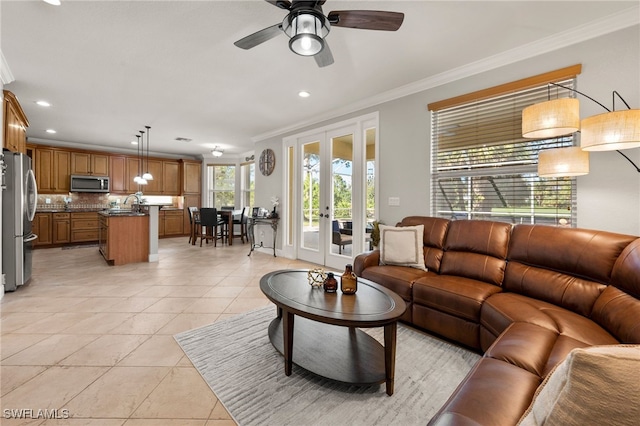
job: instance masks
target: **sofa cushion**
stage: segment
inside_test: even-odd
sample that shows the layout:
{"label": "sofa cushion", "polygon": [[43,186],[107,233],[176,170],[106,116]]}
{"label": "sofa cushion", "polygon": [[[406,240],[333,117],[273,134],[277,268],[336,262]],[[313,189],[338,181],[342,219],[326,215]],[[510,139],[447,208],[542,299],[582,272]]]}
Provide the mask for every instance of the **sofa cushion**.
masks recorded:
{"label": "sofa cushion", "polygon": [[594,306],[591,318],[619,339],[623,343],[640,343],[640,300],[613,286],[608,286],[598,299]]}
{"label": "sofa cushion", "polygon": [[486,221],[463,220],[451,222],[445,242],[445,251],[439,273],[446,275],[454,275],[478,280],[497,285],[502,284],[506,264],[505,260],[509,243],[509,237],[512,226],[505,223]]}
{"label": "sofa cushion", "polygon": [[474,367],[445,404],[428,424],[433,426],[438,425],[465,424],[494,425],[512,425],[516,423],[527,408],[541,380],[537,375],[506,362],[490,358],[482,358]]}
{"label": "sofa cushion", "polygon": [[403,266],[426,270],[424,262],[423,241],[424,225],[401,227],[396,227],[379,225],[380,235],[380,264],[385,265],[394,265]]}
{"label": "sofa cushion", "polygon": [[617,337],[622,343],[640,343],[640,299],[640,239],[637,239],[622,252],[615,265],[612,275],[611,284],[600,296],[594,306],[591,318]]}
{"label": "sofa cushion", "polygon": [[548,329],[533,324],[521,322],[517,322],[511,324],[485,353],[485,357],[501,360],[517,366],[541,377],[544,376],[549,356],[552,351],[558,337],[557,333]]}
{"label": "sofa cushion", "polygon": [[444,247],[446,251],[457,251],[472,252],[490,256],[501,259],[506,259],[512,227],[512,225],[507,223],[501,222],[474,220],[458,220],[450,223],[446,238]]}
{"label": "sofa cushion", "polygon": [[362,277],[382,285],[396,293],[408,302],[412,300],[412,288],[414,281],[423,277],[428,276],[435,275],[434,273],[418,269],[399,266],[387,265],[382,265],[378,266],[372,266],[363,270],[361,274]]}
{"label": "sofa cushion", "polygon": [[[501,335],[513,322],[523,322],[541,327],[557,334],[558,336],[551,353],[545,371],[560,361],[574,348],[593,345],[616,344],[620,342],[607,331],[590,319],[552,304],[517,294],[504,292],[495,294],[488,298],[482,306],[480,321],[483,328],[495,336]],[[483,346],[486,350],[486,345],[491,342],[483,342]]]}
{"label": "sofa cushion", "polygon": [[479,323],[481,306],[490,295],[501,291],[500,287],[473,279],[449,275],[429,275],[415,280],[413,287],[413,300],[415,304],[427,306],[446,313]]}
{"label": "sofa cushion", "polygon": [[442,261],[444,243],[450,221],[446,219],[423,216],[409,216],[402,219],[396,226],[409,226],[424,225],[424,231],[423,237],[425,266],[431,271],[438,272],[440,269],[441,259]]}
{"label": "sofa cushion", "polygon": [[597,298],[610,281],[614,265],[619,255],[635,238],[631,236],[600,231],[569,228],[560,228],[538,225],[519,225],[514,228],[511,238],[508,259],[503,286],[507,291],[515,292],[555,304],[588,316]]}
{"label": "sofa cushion", "polygon": [[549,302],[586,316],[590,315],[594,303],[606,286],[596,282],[576,277],[560,272],[531,266],[515,261],[509,261],[506,267],[504,286],[506,290]]}
{"label": "sofa cushion", "polygon": [[577,349],[571,352],[544,381],[537,391],[533,402],[519,423],[524,426],[547,425],[574,425],[597,424],[636,425],[640,416],[640,382],[637,376],[640,366],[640,346],[617,345],[619,346],[599,346],[583,349]]}

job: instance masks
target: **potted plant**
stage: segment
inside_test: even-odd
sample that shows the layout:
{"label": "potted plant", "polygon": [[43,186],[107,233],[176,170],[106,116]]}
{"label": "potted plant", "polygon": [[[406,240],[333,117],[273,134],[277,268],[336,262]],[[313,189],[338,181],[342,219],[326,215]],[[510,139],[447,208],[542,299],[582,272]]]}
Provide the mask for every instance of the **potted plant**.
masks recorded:
{"label": "potted plant", "polygon": [[372,224],[371,240],[373,248],[376,249],[378,248],[380,241],[380,232],[379,225],[382,223],[378,221],[374,221]]}

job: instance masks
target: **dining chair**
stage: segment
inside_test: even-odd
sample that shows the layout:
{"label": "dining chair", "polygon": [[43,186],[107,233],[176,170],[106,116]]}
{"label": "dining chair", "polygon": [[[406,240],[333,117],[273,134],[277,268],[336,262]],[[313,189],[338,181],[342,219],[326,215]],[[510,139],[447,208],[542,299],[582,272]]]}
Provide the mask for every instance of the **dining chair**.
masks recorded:
{"label": "dining chair", "polygon": [[196,237],[198,230],[202,229],[200,228],[200,219],[198,209],[197,207],[188,207],[188,210],[190,227],[189,244],[195,245],[197,237]]}
{"label": "dining chair", "polygon": [[[245,243],[245,239],[249,240],[247,239],[247,216],[245,215],[246,207],[243,207],[240,214],[234,214],[233,219],[233,228],[234,228],[231,232],[230,238],[240,237],[243,244]],[[240,234],[235,234],[235,225],[239,225]]]}
{"label": "dining chair", "polygon": [[216,208],[201,208],[199,212],[200,214],[200,225],[202,230],[200,234],[200,246],[202,246],[202,242],[204,239],[207,243],[210,239],[214,241],[214,246],[217,246],[217,240],[223,237],[218,232],[219,225],[224,230],[224,221],[220,219]]}

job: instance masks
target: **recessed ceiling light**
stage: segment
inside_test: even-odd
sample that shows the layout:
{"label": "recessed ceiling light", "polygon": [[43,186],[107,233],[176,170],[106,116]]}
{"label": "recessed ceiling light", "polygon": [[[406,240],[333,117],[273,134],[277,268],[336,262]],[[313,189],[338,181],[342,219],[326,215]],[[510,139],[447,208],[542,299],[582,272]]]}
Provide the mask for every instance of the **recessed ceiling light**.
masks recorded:
{"label": "recessed ceiling light", "polygon": [[130,143],[133,145],[138,145],[138,142],[136,141],[131,141]]}
{"label": "recessed ceiling light", "polygon": [[57,130],[52,129],[47,129],[46,132],[52,134],[58,133],[55,131]]}
{"label": "recessed ceiling light", "polygon": [[35,103],[38,105],[44,107],[49,107],[52,105],[48,102],[43,100],[40,100]]}
{"label": "recessed ceiling light", "polygon": [[298,94],[300,97],[305,98],[309,97],[310,95],[310,93],[306,91],[300,91]]}
{"label": "recessed ceiling light", "polygon": [[59,6],[61,4],[61,0],[42,0],[45,2],[52,5]]}

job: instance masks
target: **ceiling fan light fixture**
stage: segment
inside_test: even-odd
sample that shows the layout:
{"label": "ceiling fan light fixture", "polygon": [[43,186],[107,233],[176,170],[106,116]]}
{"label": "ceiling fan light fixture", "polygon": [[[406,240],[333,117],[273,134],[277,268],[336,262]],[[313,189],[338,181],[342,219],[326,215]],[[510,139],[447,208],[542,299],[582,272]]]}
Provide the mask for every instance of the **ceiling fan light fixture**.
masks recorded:
{"label": "ceiling fan light fixture", "polygon": [[324,47],[324,39],[330,30],[330,25],[324,16],[312,10],[302,10],[295,14],[291,13],[285,18],[282,25],[283,30],[286,35],[290,37],[289,46],[294,53],[304,56],[312,56],[321,52]]}

